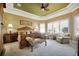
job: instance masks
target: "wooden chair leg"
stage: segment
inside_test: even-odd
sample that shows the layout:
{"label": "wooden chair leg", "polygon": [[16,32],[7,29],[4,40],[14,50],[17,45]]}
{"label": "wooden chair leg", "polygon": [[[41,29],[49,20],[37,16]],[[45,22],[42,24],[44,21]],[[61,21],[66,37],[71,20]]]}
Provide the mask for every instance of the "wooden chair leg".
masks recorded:
{"label": "wooden chair leg", "polygon": [[47,46],[47,41],[45,41],[45,46]]}
{"label": "wooden chair leg", "polygon": [[4,47],[0,55],[0,56],[4,56],[5,52],[5,48]]}
{"label": "wooden chair leg", "polygon": [[31,52],[33,52],[33,46],[31,46]]}

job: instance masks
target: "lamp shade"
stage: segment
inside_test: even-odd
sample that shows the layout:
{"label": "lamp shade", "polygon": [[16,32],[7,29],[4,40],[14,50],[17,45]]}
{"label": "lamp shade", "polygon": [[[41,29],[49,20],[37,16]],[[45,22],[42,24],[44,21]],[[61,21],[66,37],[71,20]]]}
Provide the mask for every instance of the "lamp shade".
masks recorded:
{"label": "lamp shade", "polygon": [[13,32],[13,25],[12,24],[8,24],[8,28],[7,31],[9,32]]}
{"label": "lamp shade", "polygon": [[8,27],[11,28],[14,26],[12,24],[8,24]]}

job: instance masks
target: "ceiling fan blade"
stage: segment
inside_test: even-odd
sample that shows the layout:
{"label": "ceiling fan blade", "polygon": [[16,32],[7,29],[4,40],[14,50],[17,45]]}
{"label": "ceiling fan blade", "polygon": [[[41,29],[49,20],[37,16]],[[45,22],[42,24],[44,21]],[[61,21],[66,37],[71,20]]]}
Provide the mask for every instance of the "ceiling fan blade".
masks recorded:
{"label": "ceiling fan blade", "polygon": [[49,11],[49,9],[45,8],[45,11]]}
{"label": "ceiling fan blade", "polygon": [[45,6],[46,9],[49,5],[49,3],[46,3]]}
{"label": "ceiling fan blade", "polygon": [[3,8],[6,8],[6,3],[3,3]]}
{"label": "ceiling fan blade", "polygon": [[42,2],[41,7],[42,8],[44,8],[44,4]]}
{"label": "ceiling fan blade", "polygon": [[49,3],[42,3],[41,5],[41,9],[45,9],[43,10],[47,11],[50,10],[46,8],[49,6]]}

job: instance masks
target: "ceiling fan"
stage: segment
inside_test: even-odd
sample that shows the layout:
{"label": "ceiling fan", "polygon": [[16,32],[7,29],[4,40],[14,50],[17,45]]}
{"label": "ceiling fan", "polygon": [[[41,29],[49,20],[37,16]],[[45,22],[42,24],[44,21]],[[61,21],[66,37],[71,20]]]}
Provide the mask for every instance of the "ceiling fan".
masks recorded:
{"label": "ceiling fan", "polygon": [[3,8],[6,8],[6,3],[3,3]]}
{"label": "ceiling fan", "polygon": [[50,9],[46,8],[49,6],[49,3],[42,3],[41,6],[41,10],[44,11],[48,11]]}

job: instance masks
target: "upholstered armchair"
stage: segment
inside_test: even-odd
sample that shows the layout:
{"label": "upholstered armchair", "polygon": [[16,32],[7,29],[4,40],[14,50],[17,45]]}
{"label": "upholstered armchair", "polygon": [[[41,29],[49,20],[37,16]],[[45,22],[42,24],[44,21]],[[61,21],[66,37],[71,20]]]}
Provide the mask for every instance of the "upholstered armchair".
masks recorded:
{"label": "upholstered armchair", "polygon": [[68,33],[63,33],[65,34],[60,33],[57,37],[56,41],[61,43],[64,44],[69,43],[69,42],[71,38],[70,39],[70,34]]}
{"label": "upholstered armchair", "polygon": [[41,33],[36,32],[32,33],[28,36],[26,36],[26,40],[31,44],[31,53],[33,50],[34,45],[41,44],[39,43],[45,42],[45,46],[46,46],[46,42],[47,43],[45,39],[44,38],[44,37]]}

